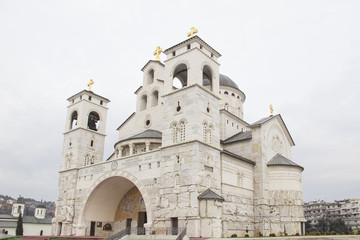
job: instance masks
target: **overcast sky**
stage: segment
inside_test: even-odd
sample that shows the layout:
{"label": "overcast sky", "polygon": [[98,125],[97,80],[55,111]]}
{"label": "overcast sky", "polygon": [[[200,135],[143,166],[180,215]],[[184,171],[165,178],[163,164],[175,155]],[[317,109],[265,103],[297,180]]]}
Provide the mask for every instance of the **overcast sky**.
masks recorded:
{"label": "overcast sky", "polygon": [[244,106],[244,120],[251,123],[269,115],[269,103],[274,106],[275,114],[281,114],[296,144],[292,151],[292,160],[305,168],[303,175],[303,195],[305,201],[321,199],[329,201],[351,198],[360,198],[360,103],[359,98],[360,82],[360,1],[209,1],[151,1],[147,0],[141,1],[56,1],[0,0],[0,193],[16,197],[20,195],[37,199],[56,200],[58,178],[66,113],[67,98],[86,88],[89,79],[94,79],[93,91],[111,100],[109,105],[105,159],[113,152],[113,145],[117,140],[117,128],[135,109],[135,91],[142,83],[142,73],[140,69],[152,58],[156,45],[166,49],[186,39],[186,34],[193,25],[199,30],[198,36],[222,54],[220,72],[232,78],[247,96]]}

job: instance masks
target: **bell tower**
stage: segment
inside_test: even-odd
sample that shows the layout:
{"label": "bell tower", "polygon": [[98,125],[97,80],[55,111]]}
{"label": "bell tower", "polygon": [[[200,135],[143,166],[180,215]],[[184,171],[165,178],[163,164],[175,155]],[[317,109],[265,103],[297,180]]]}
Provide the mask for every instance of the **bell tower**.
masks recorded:
{"label": "bell tower", "polygon": [[[63,149],[63,153],[60,170],[64,170],[77,168],[97,163],[102,162],[104,147],[107,112],[107,104],[111,101],[101,96],[96,94],[90,90],[84,90],[67,99],[69,102],[67,113],[64,136]],[[91,89],[91,81],[88,89]]]}
{"label": "bell tower", "polygon": [[197,29],[193,29],[188,35],[190,38],[165,50],[167,58],[164,62],[164,80],[165,78],[163,99],[165,110],[165,119],[172,119],[168,129],[164,131],[162,145],[166,146],[194,140],[205,143],[217,148],[220,148],[220,134],[215,126],[219,126],[220,122],[219,113],[219,99],[219,64],[217,60],[221,55],[214,49],[198,36],[193,36]]}

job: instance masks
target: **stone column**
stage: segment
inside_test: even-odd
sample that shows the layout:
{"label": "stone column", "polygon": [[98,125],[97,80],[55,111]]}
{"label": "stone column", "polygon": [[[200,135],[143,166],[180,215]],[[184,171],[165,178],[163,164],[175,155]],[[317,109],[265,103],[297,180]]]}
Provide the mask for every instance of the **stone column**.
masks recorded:
{"label": "stone column", "polygon": [[146,152],[148,152],[150,147],[150,142],[146,142],[145,145],[146,143]]}
{"label": "stone column", "polygon": [[145,231],[145,235],[150,235],[151,233],[152,228],[152,224],[150,223],[145,223],[144,225]]}
{"label": "stone column", "polygon": [[130,156],[134,154],[133,153],[134,144],[129,144],[129,154]]}
{"label": "stone column", "polygon": [[122,147],[119,147],[119,152],[118,157],[122,157],[122,152],[124,148],[125,147],[120,146]]}

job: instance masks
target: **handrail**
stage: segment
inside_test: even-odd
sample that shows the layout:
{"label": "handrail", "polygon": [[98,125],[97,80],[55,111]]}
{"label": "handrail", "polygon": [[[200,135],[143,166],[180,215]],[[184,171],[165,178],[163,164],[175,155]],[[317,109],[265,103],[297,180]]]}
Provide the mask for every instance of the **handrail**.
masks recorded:
{"label": "handrail", "polygon": [[186,234],[186,228],[184,228],[180,234],[179,233],[176,239],[177,240],[182,240],[183,238]]}
{"label": "handrail", "polygon": [[115,234],[108,238],[105,239],[110,240],[115,240],[123,238],[125,236],[130,234],[130,230],[129,228],[125,228],[125,229]]}

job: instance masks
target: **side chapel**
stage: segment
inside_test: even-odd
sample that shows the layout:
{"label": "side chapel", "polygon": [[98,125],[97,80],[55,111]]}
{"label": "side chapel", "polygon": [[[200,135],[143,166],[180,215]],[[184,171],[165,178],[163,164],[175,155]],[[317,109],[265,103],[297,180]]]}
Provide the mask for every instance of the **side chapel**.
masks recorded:
{"label": "side chapel", "polygon": [[292,161],[291,149],[295,144],[281,116],[271,114],[251,124],[245,121],[243,107],[246,97],[235,81],[220,73],[218,59],[222,55],[194,33],[196,29],[192,29],[187,39],[163,51],[167,58],[163,63],[158,56],[163,50],[159,46],[155,52],[156,60],[149,60],[141,70],[144,74],[142,84],[135,92],[137,99],[136,110],[117,128],[119,139],[114,145],[114,153],[103,162],[106,121],[109,100],[91,91],[92,80],[89,84],[89,90],[84,90],[68,98],[68,106],[59,179],[56,216],[53,220],[53,235],[110,236],[128,228],[130,234],[170,234],[177,234],[185,227],[189,237],[229,237],[234,234],[240,237],[246,234],[253,236],[276,234],[304,234],[304,217],[302,193],[302,167]]}

